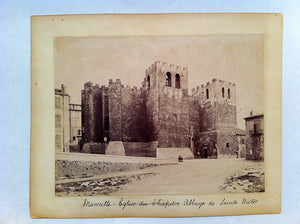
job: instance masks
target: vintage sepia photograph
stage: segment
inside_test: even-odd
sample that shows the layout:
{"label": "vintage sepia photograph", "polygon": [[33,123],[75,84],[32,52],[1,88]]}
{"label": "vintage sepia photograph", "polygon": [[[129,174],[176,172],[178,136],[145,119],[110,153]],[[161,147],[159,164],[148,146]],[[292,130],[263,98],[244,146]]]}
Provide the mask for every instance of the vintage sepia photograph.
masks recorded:
{"label": "vintage sepia photograph", "polygon": [[93,36],[81,37],[59,36],[54,38],[55,124],[55,184],[55,197],[124,196],[155,195],[249,194],[265,192],[265,154],[264,137],[264,33],[242,34],[222,34],[167,36],[160,36]]}

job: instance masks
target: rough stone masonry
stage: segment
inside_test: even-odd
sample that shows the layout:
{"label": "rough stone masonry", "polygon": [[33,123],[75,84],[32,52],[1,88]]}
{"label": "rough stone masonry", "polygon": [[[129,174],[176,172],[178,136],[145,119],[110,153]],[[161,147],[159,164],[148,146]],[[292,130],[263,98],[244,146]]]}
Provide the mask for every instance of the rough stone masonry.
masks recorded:
{"label": "rough stone masonry", "polygon": [[[141,88],[124,86],[119,78],[115,81],[109,80],[109,86],[94,85],[90,82],[85,83],[82,92],[82,122],[84,147],[97,143],[101,146],[116,142],[126,143],[122,145],[125,155],[163,157],[161,158],[175,157],[180,155],[186,158],[219,158],[236,154],[237,142],[236,130],[237,132],[236,88],[235,84],[227,81],[214,79],[192,90],[192,94],[188,95],[188,68],[156,61],[145,72],[144,79]],[[144,143],[142,148],[136,147],[137,142]]]}

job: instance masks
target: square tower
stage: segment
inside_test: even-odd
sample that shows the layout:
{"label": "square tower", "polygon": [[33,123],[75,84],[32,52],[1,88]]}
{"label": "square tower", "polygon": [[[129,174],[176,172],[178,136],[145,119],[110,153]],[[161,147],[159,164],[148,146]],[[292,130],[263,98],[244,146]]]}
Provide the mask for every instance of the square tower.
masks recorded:
{"label": "square tower", "polygon": [[236,153],[237,147],[237,137],[236,139],[237,121],[236,96],[236,84],[222,80],[213,79],[211,83],[209,82],[197,89],[197,91],[193,91],[193,96],[198,98],[201,106],[200,113],[200,132],[197,143],[198,153],[203,158],[230,157]]}
{"label": "square tower", "polygon": [[189,147],[189,126],[188,103],[188,73],[187,68],[157,61],[146,70],[143,85],[146,97],[146,112],[148,136],[148,141],[158,141],[158,148],[178,148]]}

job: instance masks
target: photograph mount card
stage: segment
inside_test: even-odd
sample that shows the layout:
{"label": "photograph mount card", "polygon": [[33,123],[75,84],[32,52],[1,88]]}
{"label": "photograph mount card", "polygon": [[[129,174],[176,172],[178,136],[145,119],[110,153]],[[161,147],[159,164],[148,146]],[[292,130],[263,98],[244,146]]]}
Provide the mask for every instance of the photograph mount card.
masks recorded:
{"label": "photograph mount card", "polygon": [[281,176],[281,98],[281,68],[282,18],[280,14],[127,14],[121,15],[86,15],[32,16],[32,116],[31,151],[31,217],[77,218],[94,217],[148,216],[157,217],[228,215],[274,213],[280,212]]}

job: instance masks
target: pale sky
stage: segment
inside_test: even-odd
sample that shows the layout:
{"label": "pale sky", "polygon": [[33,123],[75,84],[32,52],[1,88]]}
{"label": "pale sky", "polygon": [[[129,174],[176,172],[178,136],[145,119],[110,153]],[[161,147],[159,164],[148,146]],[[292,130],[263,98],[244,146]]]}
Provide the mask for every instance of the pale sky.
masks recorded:
{"label": "pale sky", "polygon": [[94,37],[80,38],[66,37],[56,38],[55,43],[55,87],[59,88],[61,84],[65,85],[71,97],[71,103],[81,103],[81,91],[85,82],[91,81],[95,84],[104,85],[108,85],[108,79],[121,79],[122,84],[127,85],[140,87],[145,75],[145,70],[157,60],[182,66],[187,67],[189,76],[189,92],[195,87],[210,81],[214,78],[225,80],[236,83],[237,99],[237,115],[238,127],[244,129],[244,117],[249,116],[251,109],[255,114],[263,113],[263,100],[264,45],[264,40],[263,35],[258,35],[216,35],[194,36],[167,36],[152,37],[148,36],[120,37]]}

